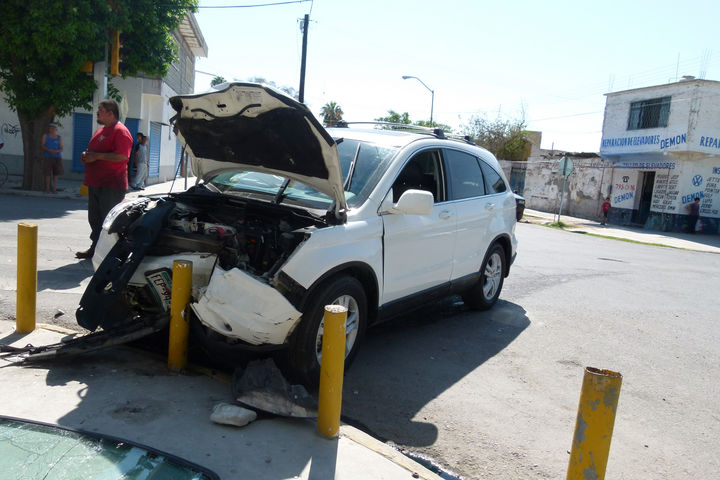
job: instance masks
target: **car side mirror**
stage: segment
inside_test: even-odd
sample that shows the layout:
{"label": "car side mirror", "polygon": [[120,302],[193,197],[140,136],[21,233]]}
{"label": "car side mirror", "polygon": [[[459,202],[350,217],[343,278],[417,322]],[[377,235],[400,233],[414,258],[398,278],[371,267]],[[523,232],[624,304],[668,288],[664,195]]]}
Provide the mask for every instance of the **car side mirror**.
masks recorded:
{"label": "car side mirror", "polygon": [[409,189],[402,194],[398,202],[388,208],[386,213],[397,214],[428,215],[433,212],[434,202],[434,198],[431,192],[420,190]]}

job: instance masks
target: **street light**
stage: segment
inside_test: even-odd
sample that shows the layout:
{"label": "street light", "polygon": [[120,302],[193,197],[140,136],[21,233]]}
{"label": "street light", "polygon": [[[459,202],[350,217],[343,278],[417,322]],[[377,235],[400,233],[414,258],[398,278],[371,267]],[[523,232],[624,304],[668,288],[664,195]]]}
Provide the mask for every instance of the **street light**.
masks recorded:
{"label": "street light", "polygon": [[431,92],[431,106],[430,125],[432,128],[433,124],[433,119],[434,97],[434,90],[430,89],[421,79],[415,76],[410,76],[404,75],[401,77],[405,80],[412,78],[416,79],[417,80],[427,89]]}

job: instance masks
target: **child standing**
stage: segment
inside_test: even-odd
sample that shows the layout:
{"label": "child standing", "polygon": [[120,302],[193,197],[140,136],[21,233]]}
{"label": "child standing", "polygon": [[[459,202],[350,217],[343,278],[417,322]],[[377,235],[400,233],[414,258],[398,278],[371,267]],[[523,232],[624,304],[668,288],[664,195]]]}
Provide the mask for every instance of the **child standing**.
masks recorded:
{"label": "child standing", "polygon": [[611,208],[610,197],[607,197],[602,205],[602,220],[601,225],[606,225],[607,219],[608,214]]}

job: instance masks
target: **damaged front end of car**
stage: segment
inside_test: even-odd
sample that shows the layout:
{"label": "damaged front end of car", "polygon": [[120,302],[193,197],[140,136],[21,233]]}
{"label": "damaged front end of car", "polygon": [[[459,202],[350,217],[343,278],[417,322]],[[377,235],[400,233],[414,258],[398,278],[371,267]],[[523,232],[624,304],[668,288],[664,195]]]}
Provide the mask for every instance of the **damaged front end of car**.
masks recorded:
{"label": "damaged front end of car", "polygon": [[226,337],[257,345],[283,345],[301,314],[276,288],[275,276],[293,252],[307,237],[313,229],[327,226],[321,219],[278,206],[267,206],[232,198],[195,187],[190,191],[156,199],[144,199],[125,208],[104,231],[99,247],[115,242],[105,255],[82,298],[76,315],[79,324],[92,331],[99,327],[107,329],[137,317],[169,312],[173,261],[187,260],[193,263],[191,308],[198,319],[206,326]]}
{"label": "damaged front end of car", "polygon": [[[282,267],[315,230],[344,222],[346,207],[335,143],[305,106],[269,88],[253,84],[232,84],[223,91],[191,96],[172,97],[171,104],[178,113],[174,120],[178,137],[185,146],[200,181],[186,192],[143,198],[118,205],[107,217],[96,251],[96,271],[82,298],[76,314],[78,324],[92,331],[100,327],[105,330],[147,318],[169,317],[173,262],[179,259],[192,261],[191,315],[204,336],[214,338],[227,347],[246,349],[274,349],[286,345],[302,314],[296,300],[302,296],[301,288],[281,273]],[[280,180],[281,186],[271,195],[265,183],[259,191],[228,187],[225,191],[207,179],[219,173],[259,182],[250,172]],[[327,200],[327,210],[296,202],[284,203],[285,191],[291,181],[299,182]]]}

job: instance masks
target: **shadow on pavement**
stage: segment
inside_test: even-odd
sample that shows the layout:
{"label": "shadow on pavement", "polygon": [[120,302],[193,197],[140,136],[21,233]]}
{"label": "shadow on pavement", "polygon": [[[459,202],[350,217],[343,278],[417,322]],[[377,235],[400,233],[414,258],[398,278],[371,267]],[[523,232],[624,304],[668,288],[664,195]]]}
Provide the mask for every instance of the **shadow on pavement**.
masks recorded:
{"label": "shadow on pavement", "polygon": [[429,446],[437,440],[438,430],[436,425],[415,419],[416,415],[431,401],[441,395],[450,387],[512,343],[530,323],[523,308],[515,304],[501,300],[488,312],[475,312],[466,307],[458,297],[451,297],[445,301],[424,308],[369,330],[357,358],[345,376],[343,399],[343,414],[346,422],[368,431],[377,438],[408,446]]}
{"label": "shadow on pavement", "polygon": [[82,210],[87,210],[87,200],[83,199],[72,199],[40,194],[42,196],[27,196],[5,197],[6,199],[11,198],[17,203],[22,202],[23,209],[3,208],[0,214],[0,221],[32,221],[50,219],[54,219],[61,220],[68,212]]}
{"label": "shadow on pavement", "polygon": [[53,270],[38,270],[37,274],[38,284],[37,283],[38,292],[45,290],[69,290],[80,286],[83,280],[90,278],[94,273],[91,265],[89,261],[75,261],[75,262],[64,265]]}
{"label": "shadow on pavement", "polygon": [[188,372],[177,374],[169,371],[164,360],[126,348],[113,348],[108,350],[55,360],[50,364],[39,365],[39,372],[49,367],[45,381],[50,388],[77,385],[76,405],[59,419],[58,424],[119,437],[147,445],[211,469],[224,478],[259,478],[268,479],[305,478],[323,480],[336,477],[339,438],[328,440],[317,435],[311,421],[303,419],[287,419],[263,414],[254,422],[241,428],[211,423],[209,418],[215,403],[233,401],[230,385],[204,375]]}

